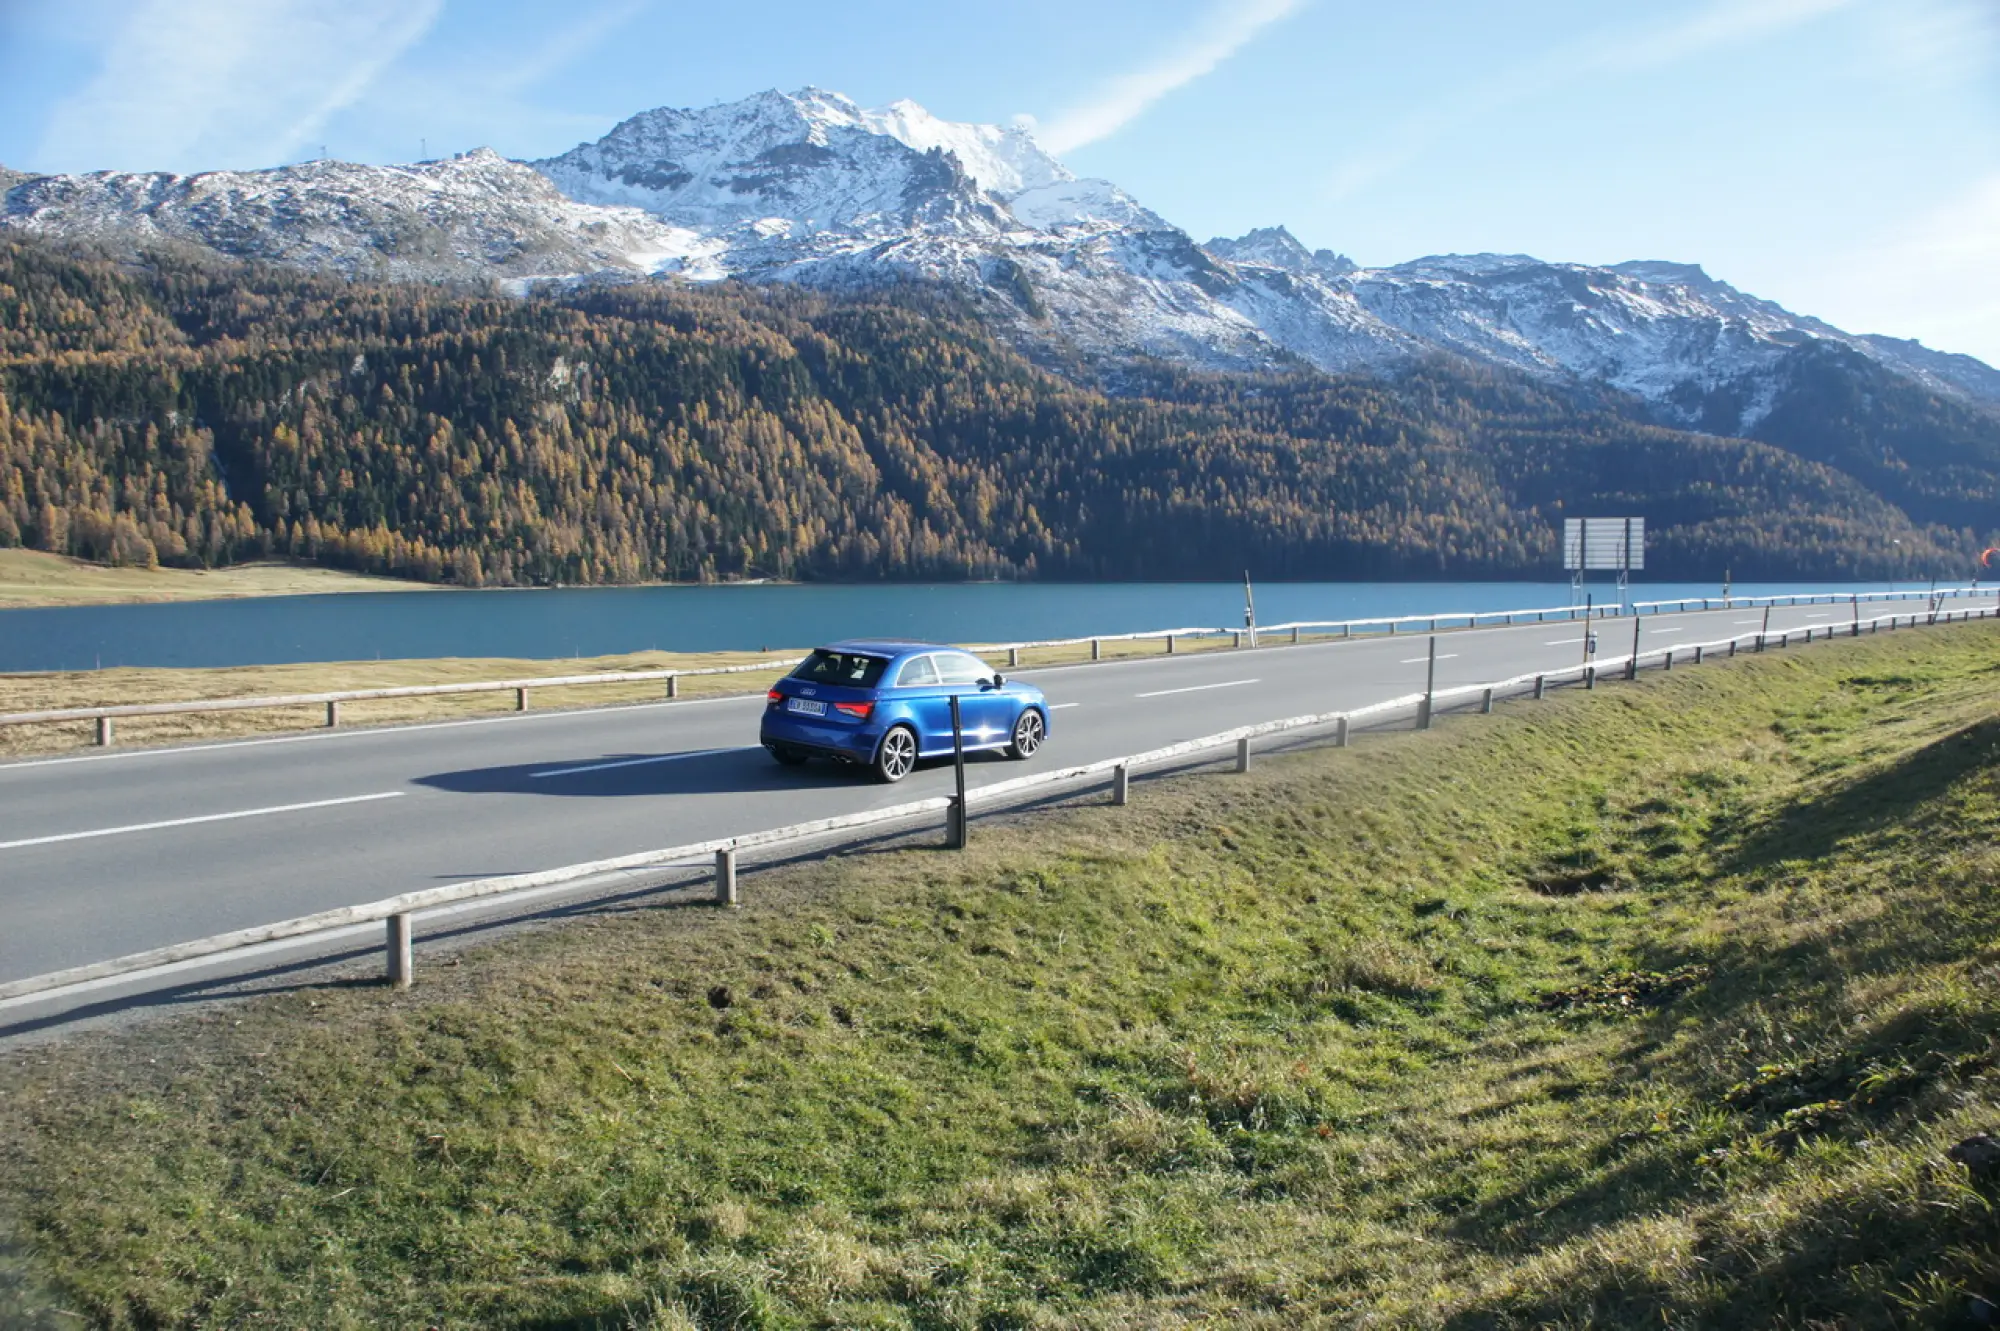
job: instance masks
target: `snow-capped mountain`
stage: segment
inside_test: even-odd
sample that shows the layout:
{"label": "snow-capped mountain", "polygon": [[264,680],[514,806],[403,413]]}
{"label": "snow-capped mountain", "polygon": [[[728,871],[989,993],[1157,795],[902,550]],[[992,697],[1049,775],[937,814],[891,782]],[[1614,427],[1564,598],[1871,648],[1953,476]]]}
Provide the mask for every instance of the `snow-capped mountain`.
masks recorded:
{"label": "snow-capped mountain", "polygon": [[212,248],[228,255],[393,280],[558,277],[610,269],[647,271],[663,257],[700,249],[702,237],[638,210],[587,205],[568,200],[544,175],[483,148],[451,159],[388,168],[320,160],[271,170],[191,175],[108,173],[13,177],[0,210],[0,223],[31,233],[131,245],[175,241]]}
{"label": "snow-capped mountain", "polygon": [[1784,390],[1788,360],[1804,345],[1833,341],[1939,394],[2000,405],[2000,370],[1894,339],[1853,335],[1740,292],[1690,265],[1640,261],[1602,268],[1502,255],[1444,256],[1368,270],[1329,250],[1309,251],[1280,226],[1202,245],[1106,180],[1078,179],[1024,128],[945,122],[908,100],[870,111],[833,92],[810,88],[694,110],[661,108],[629,118],[600,139],[541,162],[517,163],[484,149],[443,161],[381,167],[322,161],[252,173],[38,176],[0,169],[0,226],[132,246],[170,239],[249,257],[367,276],[432,280],[497,278],[521,288],[538,279],[737,278],[853,289],[909,276],[970,291],[993,319],[1026,345],[1110,360],[1151,355],[1223,369],[1305,362],[1333,371],[1384,370],[1442,351],[1554,378],[1601,382],[1644,398],[1665,420],[1722,432],[1749,432]]}

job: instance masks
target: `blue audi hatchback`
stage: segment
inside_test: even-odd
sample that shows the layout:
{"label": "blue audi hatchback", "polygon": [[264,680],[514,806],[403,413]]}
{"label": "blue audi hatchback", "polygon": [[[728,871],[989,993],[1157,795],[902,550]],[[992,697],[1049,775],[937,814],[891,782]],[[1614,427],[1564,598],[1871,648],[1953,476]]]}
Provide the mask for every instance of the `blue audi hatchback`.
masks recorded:
{"label": "blue audi hatchback", "polygon": [[959,699],[961,731],[966,752],[1003,750],[1010,758],[1025,759],[1037,752],[1050,733],[1048,704],[1038,687],[1005,679],[998,671],[960,648],[896,640],[854,640],[819,648],[769,691],[759,740],[778,762],[793,766],[817,755],[871,768],[879,780],[894,783],[909,775],[920,759],[951,754],[953,745],[949,700]]}

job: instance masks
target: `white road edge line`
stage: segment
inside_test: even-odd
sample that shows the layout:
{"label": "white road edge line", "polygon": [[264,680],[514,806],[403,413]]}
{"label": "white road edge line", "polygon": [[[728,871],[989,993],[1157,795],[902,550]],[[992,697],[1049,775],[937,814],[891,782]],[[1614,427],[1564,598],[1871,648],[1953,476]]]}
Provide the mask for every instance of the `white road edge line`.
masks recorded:
{"label": "white road edge line", "polygon": [[1657,635],[1682,633],[1686,631],[1685,628],[1677,627],[1670,628],[1654,628],[1647,631]]}
{"label": "white road edge line", "polygon": [[1048,710],[1062,710],[1074,708],[1081,705],[1077,703],[1071,702],[1072,703],[1052,704],[1048,705]]}
{"label": "white road edge line", "polygon": [[364,795],[199,816],[0,842],[0,851],[102,837],[348,805],[403,797],[406,791],[391,791]]}
{"label": "white road edge line", "polygon": [[529,773],[529,779],[537,780],[639,766],[674,762],[724,754],[754,751],[761,746],[752,745],[709,749],[604,762],[586,765],[552,769]]}
{"label": "white road edge line", "polygon": [[1240,680],[1139,693],[1132,696],[1141,699],[1234,687],[1260,683],[1261,679],[1244,679]]}
{"label": "white road edge line", "polygon": [[1582,637],[1571,639],[1554,640],[1544,643],[1548,646],[1567,645],[1579,645],[1584,643],[1586,639]]}
{"label": "white road edge line", "polygon": [[[1429,656],[1404,659],[1400,664],[1421,664],[1426,663],[1431,659]],[[1436,660],[1443,660],[1456,659],[1459,654],[1455,653],[1443,653],[1436,656]]]}

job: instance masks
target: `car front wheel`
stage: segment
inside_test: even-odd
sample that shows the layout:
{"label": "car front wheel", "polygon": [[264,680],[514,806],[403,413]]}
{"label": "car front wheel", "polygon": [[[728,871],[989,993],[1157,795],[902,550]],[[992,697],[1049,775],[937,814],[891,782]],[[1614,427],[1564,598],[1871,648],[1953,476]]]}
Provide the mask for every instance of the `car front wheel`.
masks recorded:
{"label": "car front wheel", "polygon": [[918,746],[915,734],[905,726],[896,726],[888,731],[881,741],[873,767],[879,781],[893,784],[907,777],[916,766],[918,754]]}
{"label": "car front wheel", "polygon": [[1022,760],[1032,757],[1042,745],[1046,736],[1046,725],[1038,709],[1030,708],[1023,712],[1017,721],[1007,753],[1011,759]]}

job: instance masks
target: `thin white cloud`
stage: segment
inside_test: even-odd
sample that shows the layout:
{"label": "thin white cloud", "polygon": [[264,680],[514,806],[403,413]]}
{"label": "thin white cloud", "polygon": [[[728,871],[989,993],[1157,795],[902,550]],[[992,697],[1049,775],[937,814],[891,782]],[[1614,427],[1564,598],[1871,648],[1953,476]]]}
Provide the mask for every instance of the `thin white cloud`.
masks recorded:
{"label": "thin white cloud", "polygon": [[42,169],[191,169],[269,165],[301,154],[331,117],[359,100],[385,69],[428,32],[442,10],[444,0],[141,0],[108,38],[97,76],[54,109],[35,164]]}
{"label": "thin white cloud", "polygon": [[1302,8],[1303,0],[1221,0],[1182,44],[1156,63],[1110,80],[1086,103],[1062,112],[1038,129],[1037,138],[1050,152],[1059,155],[1110,136],[1168,95],[1210,73],[1266,29]]}
{"label": "thin white cloud", "polygon": [[1586,77],[1632,73],[1675,65],[1722,48],[1770,38],[1858,4],[1861,0],[1715,0],[1698,11],[1668,23],[1601,30],[1562,44],[1398,122],[1339,165],[1329,181],[1329,195],[1335,199],[1348,198],[1419,156],[1457,131],[1500,111]]}
{"label": "thin white cloud", "polygon": [[620,0],[581,18],[569,21],[524,62],[497,72],[491,81],[493,87],[509,92],[519,92],[534,86],[567,67],[602,44],[611,34],[649,8],[647,0]]}
{"label": "thin white cloud", "polygon": [[1827,264],[1800,295],[1813,300],[1844,328],[1920,339],[1935,349],[1972,355],[2000,367],[2000,174],[1995,174],[1909,223],[1885,239]]}
{"label": "thin white cloud", "polygon": [[2000,68],[2000,9],[1990,0],[1895,0],[1872,7],[1870,14],[1875,39],[1871,51],[1883,71],[1896,80],[1920,79],[1932,87],[1975,85],[1993,89],[1995,71]]}

